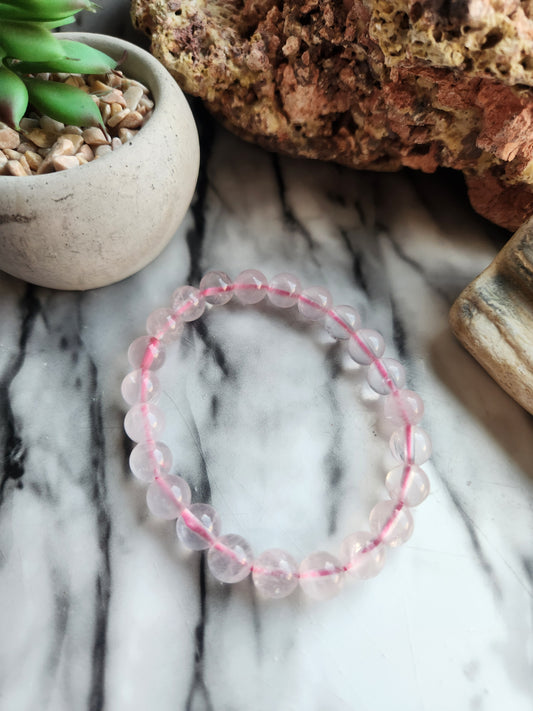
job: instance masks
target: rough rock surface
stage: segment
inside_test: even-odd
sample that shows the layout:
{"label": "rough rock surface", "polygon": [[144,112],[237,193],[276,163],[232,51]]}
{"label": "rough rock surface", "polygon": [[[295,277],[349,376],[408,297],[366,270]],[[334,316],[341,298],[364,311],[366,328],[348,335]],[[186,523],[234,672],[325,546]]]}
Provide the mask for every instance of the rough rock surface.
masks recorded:
{"label": "rough rock surface", "polygon": [[464,171],[473,207],[484,216],[508,229],[516,229],[533,211],[533,67],[533,4],[532,0],[256,0],[132,0],[132,17],[135,25],[151,36],[153,54],[171,71],[185,91],[203,98],[213,113],[238,134],[269,148],[290,154],[337,161],[353,167],[377,170],[396,170],[405,165],[431,173],[440,165]]}
{"label": "rough rock surface", "polygon": [[460,341],[502,387],[527,410],[533,414],[533,217],[520,228],[489,267],[462,292],[451,310],[451,325]]}

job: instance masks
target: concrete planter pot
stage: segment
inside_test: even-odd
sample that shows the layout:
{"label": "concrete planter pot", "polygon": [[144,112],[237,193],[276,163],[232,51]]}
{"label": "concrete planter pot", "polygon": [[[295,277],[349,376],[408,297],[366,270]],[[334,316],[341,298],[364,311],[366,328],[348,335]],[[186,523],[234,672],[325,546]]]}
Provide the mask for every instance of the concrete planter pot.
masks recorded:
{"label": "concrete planter pot", "polygon": [[169,242],[186,212],[192,198],[198,173],[199,157],[198,137],[191,111],[179,87],[164,67],[147,52],[123,40],[98,34],[64,33],[65,37],[83,41],[118,59],[127,49],[127,57],[121,68],[127,76],[138,79],[150,88],[156,105],[152,117],[133,139],[114,152],[85,165],[60,172],[28,177],[0,176],[0,269],[19,278],[39,285],[60,289],[84,290],[116,282],[136,272],[153,260]]}

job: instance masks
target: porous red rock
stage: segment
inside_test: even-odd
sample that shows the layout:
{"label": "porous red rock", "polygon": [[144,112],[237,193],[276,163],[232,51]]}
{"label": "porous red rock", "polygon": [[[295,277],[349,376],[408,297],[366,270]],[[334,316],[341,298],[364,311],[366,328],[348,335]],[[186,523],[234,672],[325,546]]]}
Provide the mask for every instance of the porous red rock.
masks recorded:
{"label": "porous red rock", "polygon": [[431,173],[440,165],[464,171],[473,208],[492,221],[513,230],[533,213],[533,53],[533,24],[529,1],[512,0],[328,0],[132,0],[132,17],[135,25],[151,36],[153,54],[169,69],[186,92],[202,97],[211,111],[240,136],[282,153],[335,161],[357,168],[391,171],[406,166]]}

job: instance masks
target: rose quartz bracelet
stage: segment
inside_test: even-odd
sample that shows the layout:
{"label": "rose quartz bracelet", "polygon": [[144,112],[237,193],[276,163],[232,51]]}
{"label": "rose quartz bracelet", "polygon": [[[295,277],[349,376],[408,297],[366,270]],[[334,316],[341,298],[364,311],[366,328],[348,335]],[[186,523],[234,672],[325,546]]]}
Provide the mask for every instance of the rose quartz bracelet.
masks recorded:
{"label": "rose quartz bracelet", "polygon": [[[198,288],[183,285],[173,293],[171,308],[158,309],[147,318],[147,335],[136,339],[129,348],[128,359],[134,369],[122,382],[122,395],[131,408],[125,416],[124,426],[127,434],[136,444],[130,455],[130,467],[136,477],[148,483],[147,506],[156,517],[176,521],[177,537],[186,548],[207,551],[207,564],[214,577],[227,584],[241,581],[251,573],[255,586],[264,597],[281,598],[290,594],[298,585],[313,599],[326,599],[338,593],[347,575],[359,579],[372,578],[383,568],[387,547],[396,547],[409,539],[413,530],[413,519],[409,509],[421,503],[429,493],[429,479],[419,465],[428,460],[431,452],[430,438],[418,425],[423,415],[423,403],[416,393],[405,389],[405,370],[398,361],[383,356],[385,346],[381,333],[360,327],[360,316],[354,308],[343,305],[334,307],[329,292],[320,286],[302,289],[296,276],[285,273],[275,276],[270,282],[258,270],[245,270],[233,283],[225,273],[217,271],[206,273]],[[267,296],[273,305],[284,308],[296,305],[302,315],[312,321],[323,322],[326,330],[333,338],[347,341],[349,354],[356,363],[367,368],[368,385],[383,398],[383,415],[395,428],[390,439],[390,450],[399,464],[386,475],[385,483],[390,499],[378,502],[369,515],[369,531],[359,531],[348,536],[343,542],[340,558],[323,551],[312,553],[298,565],[290,554],[280,549],[267,550],[255,559],[247,541],[238,534],[221,534],[221,520],[210,504],[192,503],[190,487],[183,478],[169,473],[172,465],[171,451],[158,439],[164,428],[164,415],[156,404],[160,387],[155,372],[164,362],[166,344],[180,337],[185,323],[199,318],[206,308],[226,304],[233,297],[242,304],[256,304]]]}

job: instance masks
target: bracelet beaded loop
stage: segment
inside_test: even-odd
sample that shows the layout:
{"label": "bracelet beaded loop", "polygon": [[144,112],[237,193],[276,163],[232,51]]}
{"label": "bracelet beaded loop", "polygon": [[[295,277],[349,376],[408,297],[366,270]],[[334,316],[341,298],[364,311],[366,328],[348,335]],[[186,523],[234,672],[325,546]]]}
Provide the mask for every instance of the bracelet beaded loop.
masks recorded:
{"label": "bracelet beaded loop", "polygon": [[[136,477],[149,484],[146,497],[148,508],[156,517],[176,521],[177,536],[184,546],[193,550],[206,550],[208,567],[216,579],[226,583],[238,582],[251,574],[256,588],[264,597],[281,598],[293,592],[298,585],[313,599],[327,599],[339,591],[347,574],[358,579],[371,578],[379,573],[385,563],[386,547],[396,547],[409,539],[413,530],[413,519],[410,509],[421,503],[429,494],[429,479],[420,466],[429,459],[432,450],[429,436],[419,425],[424,409],[420,396],[405,388],[405,370],[397,360],[383,356],[385,345],[380,332],[361,327],[361,320],[357,310],[349,306],[333,306],[330,293],[320,286],[303,289],[295,275],[284,273],[276,276],[269,282],[258,270],[245,270],[232,282],[224,272],[210,271],[202,278],[199,287],[183,286],[174,291],[171,307],[156,310],[147,318],[147,335],[136,339],[128,349],[128,359],[134,370],[124,377],[121,388],[124,399],[131,407],[126,414],[124,424],[126,433],[136,444],[130,455],[130,469]],[[290,554],[280,549],[267,550],[255,559],[248,543],[238,534],[221,534],[221,520],[211,504],[191,503],[191,489],[182,477],[169,473],[173,464],[170,449],[159,439],[164,427],[164,415],[156,404],[159,392],[159,383],[155,372],[164,362],[165,346],[180,337],[186,323],[199,318],[207,308],[226,304],[233,297],[242,304],[257,304],[267,295],[272,304],[281,308],[296,306],[302,315],[312,321],[323,322],[328,333],[335,339],[347,341],[348,353],[355,362],[367,368],[367,384],[383,398],[383,417],[397,427],[390,437],[390,449],[398,464],[386,476],[385,483],[390,499],[378,502],[369,515],[369,531],[357,531],[343,540],[340,559],[324,551],[312,553],[298,565]]]}

